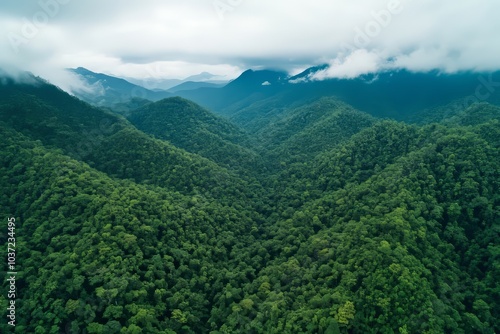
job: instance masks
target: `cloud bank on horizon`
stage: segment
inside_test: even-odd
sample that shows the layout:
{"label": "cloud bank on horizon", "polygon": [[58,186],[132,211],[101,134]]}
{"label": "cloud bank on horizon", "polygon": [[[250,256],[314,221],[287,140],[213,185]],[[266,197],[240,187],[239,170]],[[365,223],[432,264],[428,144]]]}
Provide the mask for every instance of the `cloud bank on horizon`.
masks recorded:
{"label": "cloud bank on horizon", "polygon": [[284,70],[294,74],[310,66],[329,63],[329,67],[312,75],[310,80],[321,80],[329,78],[351,78],[388,69],[407,69],[413,71],[438,70],[449,73],[460,71],[489,71],[500,69],[500,21],[496,17],[500,10],[500,2],[495,0],[458,1],[404,0],[323,0],[309,1],[299,0],[253,1],[239,0],[111,0],[107,1],[47,0],[25,1],[5,0],[0,7],[1,37],[0,66],[10,71],[16,69],[30,71],[66,88],[78,84],[62,69],[82,66],[95,71],[123,77],[148,78],[183,78],[205,71],[231,79],[246,69],[273,68]]}

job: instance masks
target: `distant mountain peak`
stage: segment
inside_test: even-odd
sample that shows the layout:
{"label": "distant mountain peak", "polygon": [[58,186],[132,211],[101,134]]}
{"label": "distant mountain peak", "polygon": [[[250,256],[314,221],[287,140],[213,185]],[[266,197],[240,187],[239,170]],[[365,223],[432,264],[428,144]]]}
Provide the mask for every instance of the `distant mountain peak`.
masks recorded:
{"label": "distant mountain peak", "polygon": [[129,102],[132,98],[140,98],[152,101],[157,101],[164,98],[172,96],[172,94],[165,91],[153,91],[132,83],[124,79],[100,73],[96,73],[83,67],[79,67],[75,69],[67,69],[69,71],[79,75],[86,85],[90,88],[90,92],[75,92],[75,95],[89,103],[100,106],[113,107],[117,104],[121,104]]}
{"label": "distant mountain peak", "polygon": [[286,72],[270,70],[256,70],[248,69],[242,73],[239,77],[230,82],[226,87],[258,87],[267,86],[279,83],[284,81],[288,76]]}
{"label": "distant mountain peak", "polygon": [[100,74],[105,75],[101,73],[97,73],[90,70],[86,68],[82,67],[78,67],[76,68],[70,68],[66,69],[68,70],[75,73],[82,75],[91,75]]}
{"label": "distant mountain peak", "polygon": [[296,75],[289,78],[288,81],[291,83],[296,83],[305,82],[309,80],[310,76],[317,72],[324,70],[326,70],[331,65],[325,64],[321,64],[323,65],[319,65],[308,68],[300,73]]}
{"label": "distant mountain peak", "polygon": [[208,81],[219,81],[224,80],[224,78],[218,75],[213,74],[208,72],[202,72],[202,73],[195,75],[190,76],[186,78],[183,80],[184,82],[191,81],[199,82],[199,81],[203,82]]}

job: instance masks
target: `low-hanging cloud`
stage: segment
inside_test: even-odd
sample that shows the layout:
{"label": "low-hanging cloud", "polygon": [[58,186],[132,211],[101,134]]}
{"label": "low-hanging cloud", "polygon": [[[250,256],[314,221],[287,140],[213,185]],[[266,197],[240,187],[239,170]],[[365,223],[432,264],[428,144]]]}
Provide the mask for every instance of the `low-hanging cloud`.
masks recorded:
{"label": "low-hanging cloud", "polygon": [[337,58],[329,62],[329,68],[312,73],[309,78],[311,80],[322,80],[330,78],[352,79],[364,74],[374,73],[382,69],[382,59],[377,53],[368,51],[364,49],[354,51],[346,57]]}
{"label": "low-hanging cloud", "polygon": [[136,78],[182,78],[205,71],[232,78],[248,68],[274,68],[292,71],[314,65],[328,63],[330,67],[314,75],[311,79],[320,80],[336,77],[350,78],[387,69],[404,68],[414,71],[427,71],[436,69],[446,72],[469,70],[485,71],[500,69],[500,21],[495,17],[500,10],[500,2],[491,0],[463,1],[442,0],[438,2],[430,0],[318,0],[313,3],[304,0],[248,1],[219,0],[228,6],[221,17],[212,0],[145,0],[140,2],[131,0],[87,1],[65,0],[42,0],[34,2],[7,1],[0,14],[1,27],[0,42],[0,67],[28,70],[68,89],[84,89],[74,79],[63,74],[64,68],[83,66],[97,72]]}

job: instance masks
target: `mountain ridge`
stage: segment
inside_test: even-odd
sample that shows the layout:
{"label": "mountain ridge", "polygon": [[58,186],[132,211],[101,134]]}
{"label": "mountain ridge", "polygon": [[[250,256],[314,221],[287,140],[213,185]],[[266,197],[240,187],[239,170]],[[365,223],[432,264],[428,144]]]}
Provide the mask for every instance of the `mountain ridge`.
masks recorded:
{"label": "mountain ridge", "polygon": [[127,119],[139,129],[158,138],[165,140],[189,152],[196,153],[229,168],[243,168],[248,169],[252,167],[259,171],[263,168],[259,159],[250,144],[250,140],[245,133],[229,122],[220,117],[213,114],[190,101],[184,99],[180,97],[171,97],[134,110],[126,114]]}
{"label": "mountain ridge", "polygon": [[[258,110],[263,109],[263,101],[269,100],[274,108],[285,108],[291,105],[326,96],[335,96],[359,110],[367,112],[373,116],[394,118],[403,120],[430,106],[436,107],[461,98],[462,108],[467,108],[470,103],[487,101],[493,104],[500,104],[500,89],[494,89],[495,82],[500,81],[500,72],[468,72],[453,74],[443,74],[436,71],[425,73],[415,73],[402,70],[385,72],[349,79],[305,80],[310,75],[326,66],[325,65],[311,68],[292,78],[281,72],[271,71],[246,71],[239,77],[220,89],[200,89],[179,93],[179,95],[189,99],[215,112],[230,118],[246,109],[250,112],[254,107]],[[258,86],[266,81],[275,85]],[[478,91],[489,93],[477,96]],[[491,94],[487,89],[492,90]]]}
{"label": "mountain ridge", "polygon": [[96,73],[82,67],[74,69],[67,69],[71,72],[79,76],[79,77],[91,91],[90,93],[83,90],[76,90],[75,95],[88,102],[95,105],[105,107],[112,107],[119,103],[126,102],[133,98],[138,97],[154,101],[173,96],[172,94],[165,91],[153,91],[138,85],[131,83],[124,79],[100,73]]}

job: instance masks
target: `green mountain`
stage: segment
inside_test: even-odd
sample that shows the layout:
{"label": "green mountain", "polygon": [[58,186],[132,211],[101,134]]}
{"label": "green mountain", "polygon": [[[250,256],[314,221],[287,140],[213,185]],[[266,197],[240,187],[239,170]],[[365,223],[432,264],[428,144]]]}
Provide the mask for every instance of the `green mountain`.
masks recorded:
{"label": "green mountain", "polygon": [[184,149],[189,152],[196,153],[231,169],[252,168],[263,169],[259,158],[251,149],[249,138],[238,128],[227,121],[202,108],[194,103],[184,99],[177,97],[163,100],[150,104],[126,114],[128,119],[140,130],[171,143],[177,147]]}
{"label": "green mountain", "polygon": [[435,122],[440,122],[450,124],[472,125],[482,123],[490,119],[500,119],[500,107],[483,102],[484,103],[478,103],[465,107],[461,104],[462,100],[458,100],[445,105],[423,110],[407,120],[412,123],[421,124],[427,124]]}
{"label": "green mountain", "polygon": [[[371,333],[491,333],[498,331],[499,264],[498,239],[500,216],[499,176],[498,172],[499,148],[482,136],[480,126],[448,128],[439,125],[417,128],[392,122],[385,122],[360,132],[349,141],[292,174],[281,191],[280,218],[268,226],[264,246],[269,257],[268,264],[253,281],[244,285],[239,308],[228,310],[222,316],[229,332],[284,333],[314,332]],[[498,129],[498,121],[486,125]]]}
{"label": "green mountain", "polygon": [[[1,123],[2,139],[0,143],[1,189],[0,211],[3,217],[16,217],[17,286],[18,296],[16,301],[17,323],[15,333],[83,332],[94,333],[170,332],[181,331],[189,324],[195,332],[205,332],[210,307],[218,291],[235,278],[233,272],[246,273],[250,268],[251,259],[236,257],[240,249],[248,249],[252,239],[237,237],[258,226],[254,214],[234,205],[228,206],[201,196],[188,196],[158,188],[151,189],[128,180],[113,179],[81,162],[63,155],[60,150],[49,149]],[[7,309],[7,294],[1,294],[0,301],[2,308]],[[7,225],[0,235],[1,243],[7,243]],[[11,327],[4,322],[0,326],[2,333],[10,333]],[[261,264],[252,263],[252,270]]]}
{"label": "green mountain", "polygon": [[259,138],[261,146],[271,154],[275,161],[286,161],[290,159],[297,161],[308,161],[319,153],[327,151],[347,140],[356,133],[373,124],[376,120],[368,114],[360,112],[340,101],[332,98],[322,98],[310,104],[289,110],[282,113],[280,118],[257,131],[255,135]]}
{"label": "green mountain", "polygon": [[[214,333],[325,333],[427,333],[492,334],[500,331],[500,170],[500,124],[497,107],[483,102],[453,113],[430,104],[414,114],[413,124],[381,119],[357,110],[339,98],[306,99],[287,105],[266,103],[283,95],[269,96],[245,131],[189,101],[177,97],[146,104],[136,100],[139,108],[121,115],[94,107],[35,77],[22,83],[6,78],[0,80],[0,214],[3,222],[0,243],[7,245],[15,237],[16,299],[0,293],[0,305],[6,318],[10,302],[15,299],[16,327],[0,322],[1,333]],[[279,74],[261,89],[282,83]],[[249,82],[257,83],[263,78],[248,72]],[[10,282],[3,278],[3,292],[12,288]],[[7,224],[15,217],[15,230]],[[443,113],[430,113],[436,107]]]}
{"label": "green mountain", "polygon": [[57,88],[39,80],[37,85],[17,84],[12,81],[0,87],[0,119],[10,127],[34,140],[40,140],[44,146],[61,149],[64,154],[81,161],[116,178],[134,180],[140,183],[155,185],[186,193],[200,193],[208,196],[225,197],[230,188],[242,194],[238,187],[243,188],[243,183],[225,168],[220,167],[213,162],[198,155],[191,154],[166,142],[153,138],[138,130],[125,119],[119,115],[96,108],[71,96]]}

